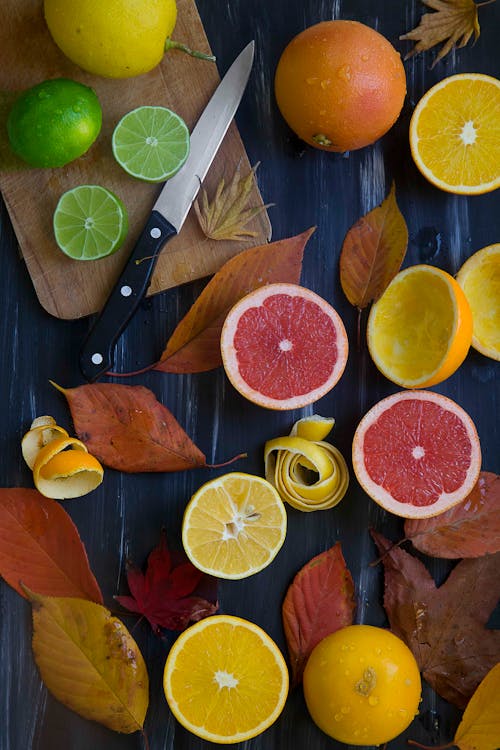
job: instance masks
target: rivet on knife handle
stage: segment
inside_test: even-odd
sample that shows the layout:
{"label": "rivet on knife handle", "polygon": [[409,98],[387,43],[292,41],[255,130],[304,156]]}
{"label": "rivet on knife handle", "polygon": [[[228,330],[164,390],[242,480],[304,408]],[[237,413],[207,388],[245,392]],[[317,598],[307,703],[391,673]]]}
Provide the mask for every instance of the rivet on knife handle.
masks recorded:
{"label": "rivet on knife handle", "polygon": [[159,254],[165,242],[177,234],[172,224],[157,211],[153,210],[108,300],[83,345],[80,354],[80,368],[85,378],[91,383],[112,368],[114,361],[114,351],[116,342],[145,295]]}

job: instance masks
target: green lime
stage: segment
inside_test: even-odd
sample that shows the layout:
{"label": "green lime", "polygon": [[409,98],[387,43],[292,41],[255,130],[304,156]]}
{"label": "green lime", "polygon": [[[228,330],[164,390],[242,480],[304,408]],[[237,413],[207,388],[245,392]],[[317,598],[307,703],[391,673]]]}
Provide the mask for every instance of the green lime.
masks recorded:
{"label": "green lime", "polygon": [[141,106],[125,115],[118,123],[113,133],[112,140],[113,155],[126,172],[136,178],[150,182],[162,182],[172,177],[186,161],[189,153],[189,131],[184,121],[175,113],[165,107],[153,106]]}
{"label": "green lime", "polygon": [[107,189],[96,185],[82,185],[65,192],[60,198],[54,213],[53,222],[55,237],[60,249],[68,256],[76,260],[94,260],[105,257],[117,251],[125,239],[128,229],[128,216],[125,206],[119,198]]}
{"label": "green lime", "polygon": [[61,78],[45,81],[24,92],[15,102],[8,116],[7,129],[10,143],[13,151],[31,166],[40,168],[61,167],[79,157],[88,150],[99,134],[102,123],[102,111],[98,98],[93,89],[73,80]]}

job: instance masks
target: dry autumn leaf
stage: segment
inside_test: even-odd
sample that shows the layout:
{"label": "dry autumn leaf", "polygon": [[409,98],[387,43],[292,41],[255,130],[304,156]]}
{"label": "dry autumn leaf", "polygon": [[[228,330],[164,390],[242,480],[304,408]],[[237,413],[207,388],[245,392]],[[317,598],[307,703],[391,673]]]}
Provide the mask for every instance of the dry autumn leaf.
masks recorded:
{"label": "dry autumn leaf", "polygon": [[186,373],[202,372],[221,366],[220,337],[223,323],[229,311],[243,296],[261,286],[276,282],[300,283],[303,254],[305,246],[315,228],[311,228],[297,236],[248,249],[227,261],[211,280],[185,316],[177,326],[167,344],[160,361],[153,369],[165,372]]}
{"label": "dry autumn leaf", "polygon": [[441,43],[445,42],[433,62],[431,68],[455,47],[463,48],[474,34],[474,42],[480,36],[477,8],[486,3],[477,4],[472,0],[421,0],[425,5],[437,12],[431,13],[426,13],[421,17],[419,25],[414,29],[400,37],[401,40],[411,40],[416,42],[412,50],[406,55],[405,60],[420,52],[425,51]]}
{"label": "dry autumn leaf", "polygon": [[407,249],[408,239],[408,229],[396,201],[394,182],[390,191],[383,203],[358,220],[349,230],[344,240],[340,258],[340,279],[343,290],[350,303],[361,310],[379,298],[399,270]]}
{"label": "dry autumn leaf", "polygon": [[0,490],[0,575],[21,595],[26,596],[19,582],[37,593],[53,596],[76,597],[102,603],[102,595],[96,580],[90,569],[86,552],[73,521],[63,508],[56,502],[31,489],[10,488]]}
{"label": "dry autumn leaf", "polygon": [[213,200],[209,201],[206,191],[202,188],[200,192],[201,199],[195,200],[194,207],[201,229],[207,238],[215,240],[228,240],[243,241],[248,237],[256,237],[258,233],[244,228],[254,218],[273,204],[268,204],[250,208],[246,207],[253,188],[255,172],[260,164],[256,164],[244,178],[241,177],[240,166],[236,169],[232,179],[227,186],[223,177],[219,182]]}
{"label": "dry autumn leaf", "polygon": [[499,575],[500,553],[459,562],[439,588],[422,562],[403,550],[395,547],[379,533],[372,531],[372,535],[383,558],[385,576],[384,605],[392,631],[406,642],[413,653],[424,677],[440,696],[463,709],[484,677],[498,661],[500,653],[500,631],[486,628],[488,620],[500,597],[500,579]]}
{"label": "dry autumn leaf", "polygon": [[42,678],[49,691],[62,703],[85,718],[98,722],[117,732],[128,733],[142,730],[148,703],[149,680],[145,663],[137,645],[121,621],[114,617],[104,606],[75,598],[61,598],[45,597],[29,592],[29,596],[33,609],[33,648],[34,656]]}
{"label": "dry autumn leaf", "polygon": [[355,606],[353,581],[342,554],[340,542],[331,548],[310,560],[297,574],[287,591],[282,608],[283,625],[288,649],[292,673],[292,683],[297,684],[301,681],[306,662],[314,647],[325,637],[333,632],[352,623]]}
{"label": "dry autumn leaf", "polygon": [[477,557],[500,552],[500,476],[490,472],[481,472],[478,482],[470,494],[464,501],[445,512],[427,519],[410,519],[405,521],[405,540],[410,540],[415,547],[422,552],[431,556],[452,559]]}
{"label": "dry autumn leaf", "polygon": [[160,403],[150,389],[140,386],[129,386],[105,383],[88,385],[67,389],[56,386],[65,396],[70,408],[76,432],[92,454],[108,467],[125,472],[171,472],[206,466],[205,456],[190,439],[168,409]]}
{"label": "dry autumn leaf", "polygon": [[500,743],[500,662],[486,674],[468,704],[455,734],[454,743],[461,750],[497,750]]}
{"label": "dry autumn leaf", "polygon": [[[184,556],[182,562],[175,564],[166,544],[166,533],[162,531],[159,545],[150,553],[145,574],[134,565],[127,564],[127,581],[132,596],[115,596],[116,601],[129,611],[145,616],[155,634],[159,634],[162,627],[172,630],[182,631],[190,624],[217,612],[218,606],[216,601],[217,579],[208,576],[198,569]],[[212,601],[207,600],[207,595]]]}

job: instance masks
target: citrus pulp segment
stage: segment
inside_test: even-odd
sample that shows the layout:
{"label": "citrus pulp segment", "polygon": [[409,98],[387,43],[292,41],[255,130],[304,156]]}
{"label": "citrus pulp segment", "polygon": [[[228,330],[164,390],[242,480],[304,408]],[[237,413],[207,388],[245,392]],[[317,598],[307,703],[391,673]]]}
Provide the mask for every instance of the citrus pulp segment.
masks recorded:
{"label": "citrus pulp segment", "polygon": [[236,472],[231,472],[206,483],[194,494],[185,510],[182,527],[182,539],[185,550],[192,563],[202,571],[221,578],[240,579],[258,572],[270,564],[283,544],[286,534],[287,520],[285,508],[276,490],[265,480],[257,476]]}
{"label": "citrus pulp segment", "polygon": [[427,391],[409,391],[396,394],[380,401],[363,417],[354,435],[352,453],[354,471],[360,484],[367,494],[387,511],[406,518],[424,518],[436,516],[465,499],[476,483],[481,466],[481,451],[476,429],[469,415],[455,402],[439,394]]}
{"label": "citrus pulp segment", "polygon": [[56,242],[62,251],[69,257],[76,260],[96,260],[110,255],[118,250],[124,242],[128,229],[128,217],[126,209],[121,200],[110,191],[100,186],[92,185],[82,185],[68,191],[61,196],[54,213],[53,224]]}
{"label": "citrus pulp segment", "polygon": [[284,706],[288,692],[288,671],[283,656],[274,641],[258,626],[241,618],[225,615],[215,615],[204,619],[184,631],[175,642],[166,660],[163,683],[166,699],[173,714],[182,725],[194,734],[206,740],[222,744],[241,742],[256,736],[269,727],[279,716]]}
{"label": "citrus pulp segment", "polygon": [[341,377],[347,361],[348,341],[344,326],[338,313],[323,299],[312,291],[294,284],[278,283],[260,287],[244,297],[231,309],[224,323],[221,336],[221,353],[226,374],[235,388],[249,400],[263,407],[282,410],[299,408],[316,401],[330,391]]}
{"label": "citrus pulp segment", "polygon": [[457,274],[457,280],[464,292],[472,311],[473,329],[472,346],[484,355],[496,360],[500,360],[500,242],[479,250],[466,261]]}
{"label": "citrus pulp segment", "polygon": [[409,133],[411,152],[416,165],[423,175],[436,186],[448,192],[470,195],[492,191],[500,186],[500,80],[490,76],[472,73],[455,75],[444,79],[431,88],[418,103],[411,118]]}
{"label": "citrus pulp segment", "polygon": [[465,359],[472,341],[472,314],[465,295],[453,277],[440,269],[426,265],[414,265],[398,273],[380,298],[371,308],[367,328],[367,341],[371,356],[378,369],[391,381],[406,388],[421,388],[437,384],[452,375]]}
{"label": "citrus pulp segment", "polygon": [[83,155],[95,141],[100,132],[102,123],[102,112],[99,100],[93,89],[72,79],[58,78],[41,82],[21,94],[10,110],[7,122],[7,129],[10,143],[15,153],[33,167],[44,168],[54,168],[63,166]]}
{"label": "citrus pulp segment", "polygon": [[175,175],[185,162],[189,154],[190,138],[187,126],[180,116],[165,107],[155,106],[142,106],[124,115],[115,128],[112,137],[112,147],[115,158],[125,171],[132,176],[148,182],[163,182]]}

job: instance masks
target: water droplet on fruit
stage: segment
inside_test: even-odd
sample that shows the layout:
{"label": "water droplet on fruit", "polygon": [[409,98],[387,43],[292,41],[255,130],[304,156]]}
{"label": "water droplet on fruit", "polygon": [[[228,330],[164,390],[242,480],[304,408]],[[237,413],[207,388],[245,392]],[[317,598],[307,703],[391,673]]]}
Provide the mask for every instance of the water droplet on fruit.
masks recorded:
{"label": "water droplet on fruit", "polygon": [[404,718],[406,718],[408,713],[406,709],[399,709],[399,714]]}
{"label": "water droplet on fruit", "polygon": [[42,90],[38,92],[38,99],[43,100],[49,98],[50,98],[50,93]]}
{"label": "water droplet on fruit", "polygon": [[362,54],[361,56],[361,60],[365,62],[369,60],[369,55],[365,54]]}
{"label": "water droplet on fruit", "polygon": [[342,714],[347,715],[350,711],[350,707],[348,706],[342,706],[340,710],[341,710]]}
{"label": "water droplet on fruit", "polygon": [[330,79],[323,79],[320,84],[322,89],[325,89],[330,85],[331,81]]}
{"label": "water droplet on fruit", "polygon": [[382,653],[382,649],[380,648],[376,648],[375,650],[375,654],[377,655],[381,655]]}
{"label": "water droplet on fruit", "polygon": [[351,77],[351,69],[349,65],[342,65],[337,71],[337,77],[342,80],[346,81],[350,81]]}
{"label": "water droplet on fruit", "polygon": [[316,77],[309,77],[307,78],[306,79],[306,84],[309,85],[314,85],[316,82],[317,84],[318,78]]}
{"label": "water droplet on fruit", "polygon": [[347,644],[342,644],[341,649],[343,651],[347,651],[348,649],[348,648]]}
{"label": "water droplet on fruit", "polygon": [[81,107],[77,105],[73,105],[72,110],[76,113],[80,113],[81,111]]}
{"label": "water droplet on fruit", "polygon": [[342,720],[343,716],[341,713],[336,713],[334,716],[335,721],[339,722],[340,721]]}
{"label": "water droplet on fruit", "polygon": [[368,698],[368,702],[370,706],[374,707],[374,706],[378,705],[379,702],[379,698],[375,696],[369,696]]}

